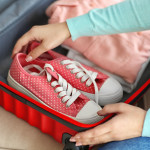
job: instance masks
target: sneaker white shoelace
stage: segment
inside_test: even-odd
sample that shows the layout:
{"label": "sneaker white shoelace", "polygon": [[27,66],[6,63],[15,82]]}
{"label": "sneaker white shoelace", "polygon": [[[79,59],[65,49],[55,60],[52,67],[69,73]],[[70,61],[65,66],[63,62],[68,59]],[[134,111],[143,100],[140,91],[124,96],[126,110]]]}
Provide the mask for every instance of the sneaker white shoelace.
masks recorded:
{"label": "sneaker white shoelace", "polygon": [[[53,81],[51,84],[52,87],[55,88],[55,92],[58,93],[58,97],[61,98],[63,103],[67,102],[66,105],[66,107],[68,107],[73,103],[74,103],[77,98],[78,98],[81,93],[76,89],[71,86],[61,75],[57,74],[58,76],[58,81]],[[47,81],[50,82],[51,82],[52,76],[47,70],[46,68],[50,68],[53,72],[54,70],[54,68],[49,64],[45,64],[44,68],[43,70],[40,66],[32,64],[32,65],[25,66],[24,69],[26,71],[32,75],[40,76],[41,75],[45,73],[46,72],[47,77]],[[35,72],[31,72],[30,69],[32,68],[36,68],[40,73]]]}
{"label": "sneaker white shoelace", "polygon": [[98,73],[96,72],[89,71],[82,66],[79,62],[68,60],[65,60],[61,61],[62,66],[63,65],[67,65],[66,66],[67,69],[71,69],[71,73],[74,74],[76,73],[76,78],[81,78],[81,82],[84,83],[82,82],[86,82],[86,86],[89,87],[92,83],[94,84],[95,94],[95,100],[98,105],[98,87],[95,80],[97,77]]}

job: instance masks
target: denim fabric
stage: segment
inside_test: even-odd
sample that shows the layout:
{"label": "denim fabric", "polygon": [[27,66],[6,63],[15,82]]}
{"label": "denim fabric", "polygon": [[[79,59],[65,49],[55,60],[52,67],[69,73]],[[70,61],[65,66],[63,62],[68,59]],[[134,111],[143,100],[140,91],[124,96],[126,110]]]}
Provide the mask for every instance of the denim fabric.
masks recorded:
{"label": "denim fabric", "polygon": [[150,150],[150,138],[148,137],[138,137],[140,138],[135,138],[127,140],[122,141],[114,142],[109,143],[98,149],[99,150]]}

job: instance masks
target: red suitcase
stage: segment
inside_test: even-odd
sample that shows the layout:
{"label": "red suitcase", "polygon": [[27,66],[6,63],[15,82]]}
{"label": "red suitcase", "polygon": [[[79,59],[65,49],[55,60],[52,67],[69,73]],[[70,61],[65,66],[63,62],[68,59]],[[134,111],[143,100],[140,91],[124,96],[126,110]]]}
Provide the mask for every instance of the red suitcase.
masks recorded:
{"label": "red suitcase", "polygon": [[[13,113],[14,114],[18,117],[26,121],[31,125],[36,127],[40,129],[41,131],[50,135],[56,140],[61,143],[65,144],[64,150],[87,150],[91,149],[87,146],[83,146],[77,147],[76,148],[75,143],[70,143],[69,140],[70,136],[73,135],[78,132],[87,130],[88,129],[92,128],[106,121],[110,118],[112,117],[112,115],[106,116],[104,119],[97,123],[88,125],[89,124],[86,124],[80,123],[69,118],[47,107],[40,103],[21,93],[9,86],[2,82],[0,82],[0,106],[1,106],[6,110]],[[149,88],[150,86],[150,63],[136,89],[131,93],[130,94],[124,93],[124,98],[120,101],[131,104],[135,104],[143,95]]]}

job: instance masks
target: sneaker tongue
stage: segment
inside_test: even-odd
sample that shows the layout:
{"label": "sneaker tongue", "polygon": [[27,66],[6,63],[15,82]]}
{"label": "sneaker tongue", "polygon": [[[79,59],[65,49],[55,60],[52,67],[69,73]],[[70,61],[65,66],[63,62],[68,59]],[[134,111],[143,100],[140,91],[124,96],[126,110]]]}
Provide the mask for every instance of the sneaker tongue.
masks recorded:
{"label": "sneaker tongue", "polygon": [[[47,62],[49,63],[53,66],[59,66],[57,65],[61,63],[61,61],[69,59],[67,60],[71,60],[70,59],[64,56],[63,57],[54,59],[50,61]],[[107,78],[107,76],[102,73],[99,72],[97,75],[96,79],[98,80],[102,80]],[[84,67],[88,70],[89,70],[89,68],[84,65],[82,66]],[[95,69],[91,69],[90,70],[94,72],[98,72],[94,70]],[[59,68],[57,67],[56,67],[57,69]],[[78,67],[80,68],[79,65]],[[82,68],[81,67],[81,69],[82,69]],[[56,69],[56,71],[57,71],[57,70]]]}
{"label": "sneaker tongue", "polygon": [[[65,55],[64,57],[58,58],[48,61],[45,62],[53,66],[55,70],[53,72],[50,68],[46,68],[46,69],[54,78],[58,80],[58,76],[57,69],[60,68],[59,65],[62,60],[66,60]],[[55,65],[56,67],[57,68],[54,67]]]}
{"label": "sneaker tongue", "polygon": [[57,81],[58,79],[58,75],[56,71],[54,70],[53,72],[50,68],[46,68],[47,72],[51,75],[53,76],[51,77],[54,77]]}

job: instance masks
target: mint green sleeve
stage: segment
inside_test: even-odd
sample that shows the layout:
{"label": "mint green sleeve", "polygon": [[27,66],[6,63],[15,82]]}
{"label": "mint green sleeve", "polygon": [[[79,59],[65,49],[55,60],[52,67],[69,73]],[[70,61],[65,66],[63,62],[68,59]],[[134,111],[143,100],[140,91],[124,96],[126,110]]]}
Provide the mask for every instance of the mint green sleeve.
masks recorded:
{"label": "mint green sleeve", "polygon": [[66,21],[71,34],[72,40],[74,40],[82,36],[88,36],[105,35],[121,33],[141,31],[150,29],[150,0],[126,0],[122,2],[103,9],[94,9],[88,12],[88,13],[81,16],[69,19]]}
{"label": "mint green sleeve", "polygon": [[145,137],[150,137],[150,108],[147,112],[144,123],[143,128],[142,136]]}

